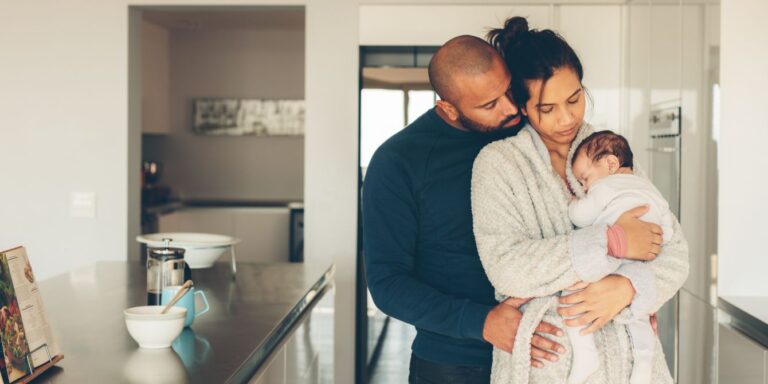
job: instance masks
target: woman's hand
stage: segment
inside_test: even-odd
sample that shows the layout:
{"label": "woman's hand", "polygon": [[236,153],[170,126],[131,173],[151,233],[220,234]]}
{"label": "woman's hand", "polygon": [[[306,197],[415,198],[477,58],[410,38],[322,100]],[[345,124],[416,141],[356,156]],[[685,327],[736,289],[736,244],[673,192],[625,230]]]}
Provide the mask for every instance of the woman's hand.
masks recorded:
{"label": "woman's hand", "polygon": [[559,307],[557,311],[560,315],[566,318],[565,322],[566,326],[577,327],[592,323],[588,328],[583,329],[580,333],[584,335],[597,331],[614,318],[619,312],[630,304],[635,292],[629,279],[618,275],[610,275],[594,283],[589,284],[581,291],[560,298],[559,302],[568,306]]}
{"label": "woman's hand", "polygon": [[645,261],[654,260],[661,250],[661,245],[663,240],[661,227],[655,224],[642,221],[637,218],[647,213],[650,208],[648,205],[634,208],[625,212],[618,218],[615,224],[621,226],[624,231],[627,242],[627,253],[624,257],[628,259]]}

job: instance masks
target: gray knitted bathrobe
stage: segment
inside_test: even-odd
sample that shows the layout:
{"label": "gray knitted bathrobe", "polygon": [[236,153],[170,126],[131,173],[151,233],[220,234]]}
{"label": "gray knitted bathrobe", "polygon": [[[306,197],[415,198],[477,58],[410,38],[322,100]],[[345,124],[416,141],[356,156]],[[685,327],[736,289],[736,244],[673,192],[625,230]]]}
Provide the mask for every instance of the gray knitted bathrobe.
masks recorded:
{"label": "gray knitted bathrobe", "polygon": [[[567,379],[572,358],[568,337],[547,336],[566,347],[567,351],[557,362],[544,362],[545,367],[532,369],[530,363],[530,342],[536,326],[543,320],[564,328],[563,318],[556,313],[558,292],[581,280],[593,282],[613,273],[629,278],[636,291],[632,305],[594,334],[601,360],[600,370],[588,379],[587,384],[617,384],[629,382],[632,360],[630,340],[625,325],[634,313],[645,314],[655,312],[679,290],[688,275],[688,246],[676,219],[674,225],[674,235],[655,260],[645,263],[652,268],[639,268],[639,262],[619,266],[620,260],[607,256],[607,241],[605,224],[575,230],[568,216],[569,191],[553,168],[546,147],[534,129],[527,125],[517,136],[489,144],[480,153],[474,163],[471,194],[474,232],[481,261],[499,300],[509,297],[535,297],[524,308],[512,355],[495,348],[493,352],[492,384],[538,384],[564,383]],[[660,343],[657,338],[653,367],[652,383],[673,383],[664,359]],[[579,130],[568,157],[567,179],[575,194],[582,198],[584,191],[573,175],[570,165],[574,149],[593,129],[585,124]]]}

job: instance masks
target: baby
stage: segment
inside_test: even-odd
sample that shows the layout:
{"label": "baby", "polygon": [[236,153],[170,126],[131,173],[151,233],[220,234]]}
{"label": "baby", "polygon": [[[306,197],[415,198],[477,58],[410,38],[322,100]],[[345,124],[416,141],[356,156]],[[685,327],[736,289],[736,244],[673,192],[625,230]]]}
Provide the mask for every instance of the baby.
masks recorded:
{"label": "baby", "polygon": [[[650,205],[650,210],[639,219],[661,225],[663,232],[663,243],[668,242],[672,235],[673,216],[667,202],[648,179],[633,174],[633,154],[625,138],[610,131],[602,131],[591,134],[578,146],[574,154],[572,168],[574,175],[583,186],[587,195],[583,198],[572,201],[569,207],[569,217],[576,227],[585,227],[597,224],[611,225],[626,211],[642,205]],[[633,366],[630,380],[631,384],[650,384],[654,343],[655,338],[649,319],[649,313],[633,313],[634,317],[627,327],[632,342]],[[573,348],[573,361],[568,384],[582,383],[599,368],[599,358],[592,334],[580,335],[581,327],[565,327]],[[623,260],[623,263],[643,263],[637,261]],[[563,295],[570,295],[573,291],[564,291]]]}

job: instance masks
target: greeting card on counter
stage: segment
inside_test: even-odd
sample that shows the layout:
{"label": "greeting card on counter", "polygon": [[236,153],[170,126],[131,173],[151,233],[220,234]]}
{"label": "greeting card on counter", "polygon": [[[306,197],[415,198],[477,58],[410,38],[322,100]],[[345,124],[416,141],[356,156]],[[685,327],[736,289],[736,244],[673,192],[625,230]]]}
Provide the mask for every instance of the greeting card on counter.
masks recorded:
{"label": "greeting card on counter", "polygon": [[0,362],[0,371],[4,383],[13,383],[38,374],[36,368],[46,369],[54,356],[60,361],[61,353],[43,308],[42,299],[24,247],[19,247],[0,253],[0,333],[2,362]]}

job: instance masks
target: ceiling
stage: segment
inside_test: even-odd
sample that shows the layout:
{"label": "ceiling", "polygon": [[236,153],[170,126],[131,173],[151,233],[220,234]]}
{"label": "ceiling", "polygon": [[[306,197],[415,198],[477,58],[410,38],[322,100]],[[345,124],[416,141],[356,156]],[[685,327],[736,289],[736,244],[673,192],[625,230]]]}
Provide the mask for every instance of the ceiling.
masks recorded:
{"label": "ceiling", "polygon": [[429,84],[428,74],[426,68],[380,68],[363,68],[363,75],[364,81],[372,81],[376,83],[383,83],[393,85]]}
{"label": "ceiling", "polygon": [[144,20],[168,29],[185,29],[189,30],[202,29],[241,29],[270,30],[305,30],[305,12],[303,7],[264,7],[264,10],[250,8],[237,10],[229,9],[206,9],[184,10],[175,9],[161,10],[148,10],[143,13]]}

